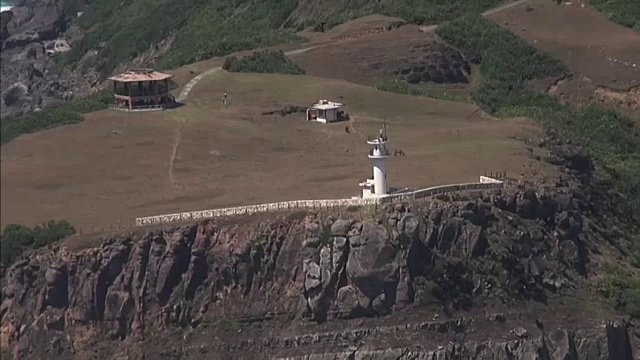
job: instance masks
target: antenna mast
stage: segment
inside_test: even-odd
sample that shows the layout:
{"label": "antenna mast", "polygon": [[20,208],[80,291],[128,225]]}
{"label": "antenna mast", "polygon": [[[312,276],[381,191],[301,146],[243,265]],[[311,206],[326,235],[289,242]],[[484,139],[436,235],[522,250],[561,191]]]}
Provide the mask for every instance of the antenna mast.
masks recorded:
{"label": "antenna mast", "polygon": [[388,140],[387,131],[386,119],[383,119],[383,126],[384,136],[384,140],[386,141]]}

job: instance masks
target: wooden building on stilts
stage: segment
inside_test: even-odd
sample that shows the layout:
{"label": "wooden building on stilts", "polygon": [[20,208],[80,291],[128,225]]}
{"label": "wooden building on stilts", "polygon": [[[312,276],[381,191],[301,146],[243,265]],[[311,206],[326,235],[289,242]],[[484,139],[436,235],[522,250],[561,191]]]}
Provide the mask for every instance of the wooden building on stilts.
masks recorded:
{"label": "wooden building on stilts", "polygon": [[123,111],[141,111],[164,110],[167,106],[173,102],[169,88],[169,79],[174,76],[149,69],[132,69],[120,74],[108,78],[113,82],[114,102],[110,108]]}

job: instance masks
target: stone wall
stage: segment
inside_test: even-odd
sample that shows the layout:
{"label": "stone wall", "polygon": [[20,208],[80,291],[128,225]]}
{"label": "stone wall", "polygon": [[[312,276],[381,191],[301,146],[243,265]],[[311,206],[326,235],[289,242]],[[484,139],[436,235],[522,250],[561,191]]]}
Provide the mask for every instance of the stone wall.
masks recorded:
{"label": "stone wall", "polygon": [[206,219],[225,216],[231,216],[270,212],[299,209],[324,209],[338,207],[372,205],[380,203],[390,203],[396,201],[419,199],[441,194],[448,193],[472,190],[484,190],[504,187],[503,181],[483,176],[481,176],[479,182],[458,184],[443,185],[379,198],[364,199],[360,198],[320,200],[298,200],[245,206],[178,213],[136,218],[136,226],[141,226],[157,224],[164,224],[179,221]]}

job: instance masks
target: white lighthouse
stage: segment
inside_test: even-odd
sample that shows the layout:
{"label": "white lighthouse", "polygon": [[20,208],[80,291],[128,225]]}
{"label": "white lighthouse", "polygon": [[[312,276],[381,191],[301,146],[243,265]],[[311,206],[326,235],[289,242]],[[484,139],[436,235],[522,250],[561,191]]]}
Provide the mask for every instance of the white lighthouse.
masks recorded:
{"label": "white lighthouse", "polygon": [[390,154],[387,145],[388,139],[385,124],[377,136],[377,137],[372,140],[368,140],[367,143],[373,147],[369,152],[368,158],[373,159],[373,179],[368,179],[364,182],[360,183],[359,186],[363,187],[362,194],[362,198],[382,197],[388,195],[388,191],[386,175],[386,161]]}

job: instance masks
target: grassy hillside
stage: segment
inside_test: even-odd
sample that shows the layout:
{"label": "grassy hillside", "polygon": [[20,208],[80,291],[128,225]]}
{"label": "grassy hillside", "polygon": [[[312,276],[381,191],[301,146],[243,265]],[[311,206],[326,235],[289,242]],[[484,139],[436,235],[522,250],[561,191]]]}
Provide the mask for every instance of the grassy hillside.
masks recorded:
{"label": "grassy hillside", "polygon": [[557,98],[537,92],[528,87],[527,80],[551,76],[561,76],[565,69],[561,62],[536,49],[523,40],[496,25],[490,21],[478,16],[466,16],[438,27],[438,33],[444,40],[458,47],[469,56],[480,60],[483,83],[473,95],[473,100],[487,112],[504,116],[525,116],[534,118],[566,139],[584,145],[592,154],[602,167],[610,170],[616,190],[620,196],[613,197],[616,207],[622,210],[622,216],[639,218],[640,210],[640,129],[628,118],[616,112],[594,106],[578,108],[560,103]]}
{"label": "grassy hillside", "polygon": [[590,4],[607,16],[613,21],[618,23],[624,26],[632,28],[640,32],[640,1],[636,0],[590,0]]}
{"label": "grassy hillside", "polygon": [[83,15],[74,20],[77,25],[88,32],[61,61],[75,66],[89,50],[97,50],[99,54],[86,62],[90,66],[95,67],[105,76],[110,75],[116,66],[141,54],[170,36],[176,36],[169,50],[156,66],[160,68],[172,68],[214,56],[220,56],[241,50],[270,46],[275,44],[302,41],[293,32],[323,22],[329,27],[359,16],[376,13],[401,17],[418,24],[434,24],[447,20],[451,20],[468,13],[480,12],[498,4],[501,0],[355,0],[328,0],[316,2],[305,0],[237,0],[233,1],[213,0],[188,0],[181,2],[166,0],[128,0],[121,2],[109,0],[92,0],[86,5],[77,0],[65,0],[64,7],[70,15],[83,10]]}
{"label": "grassy hillside", "polygon": [[283,51],[276,51],[268,50],[254,53],[251,55],[243,57],[239,59],[235,56],[227,57],[223,65],[223,69],[232,72],[267,73],[302,75],[306,72],[296,64],[286,57]]}
{"label": "grassy hillside", "polygon": [[[158,66],[162,68],[170,68],[218,55],[223,55],[240,50],[272,45],[296,40],[292,33],[279,29],[294,8],[295,2],[291,0],[237,1],[207,0],[189,0],[176,2],[171,0],[131,0],[123,2],[108,0],[92,0],[88,6],[84,14],[76,20],[76,24],[88,32],[66,57],[65,61],[75,64],[90,50],[98,50],[95,66],[105,76],[109,75],[116,66],[131,59],[144,52],[171,35],[175,35],[175,39],[167,55]],[[77,2],[70,5],[70,8],[81,8]]]}

